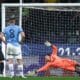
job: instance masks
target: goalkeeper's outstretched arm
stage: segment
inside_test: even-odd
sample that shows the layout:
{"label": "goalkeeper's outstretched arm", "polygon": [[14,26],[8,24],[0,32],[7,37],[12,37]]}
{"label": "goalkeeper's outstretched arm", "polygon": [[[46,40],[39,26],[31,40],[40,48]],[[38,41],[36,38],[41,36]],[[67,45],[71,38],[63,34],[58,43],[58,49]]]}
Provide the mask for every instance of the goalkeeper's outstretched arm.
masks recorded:
{"label": "goalkeeper's outstretched arm", "polygon": [[58,50],[57,46],[54,45],[48,41],[47,40],[44,44],[49,47],[52,47],[52,51],[51,58],[52,61],[52,57],[55,55],[57,55],[58,51]]}

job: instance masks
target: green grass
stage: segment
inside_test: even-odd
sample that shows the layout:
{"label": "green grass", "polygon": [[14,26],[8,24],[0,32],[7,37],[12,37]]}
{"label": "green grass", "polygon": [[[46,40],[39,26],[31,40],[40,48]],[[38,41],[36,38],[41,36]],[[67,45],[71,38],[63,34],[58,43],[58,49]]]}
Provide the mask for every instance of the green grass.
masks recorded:
{"label": "green grass", "polygon": [[0,77],[0,80],[80,80],[80,77],[29,77],[22,79],[24,78],[17,77],[11,78],[7,77],[3,78],[5,77]]}

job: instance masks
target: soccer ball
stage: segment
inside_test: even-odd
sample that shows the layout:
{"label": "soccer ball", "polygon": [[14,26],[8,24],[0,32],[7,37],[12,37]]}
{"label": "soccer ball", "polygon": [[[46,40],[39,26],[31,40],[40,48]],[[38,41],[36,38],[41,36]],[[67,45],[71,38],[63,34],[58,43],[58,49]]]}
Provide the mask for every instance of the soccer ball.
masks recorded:
{"label": "soccer ball", "polygon": [[32,71],[28,71],[27,74],[30,74],[31,72]]}
{"label": "soccer ball", "polygon": [[27,74],[27,76],[36,76],[38,75],[34,72],[36,71],[28,71]]}

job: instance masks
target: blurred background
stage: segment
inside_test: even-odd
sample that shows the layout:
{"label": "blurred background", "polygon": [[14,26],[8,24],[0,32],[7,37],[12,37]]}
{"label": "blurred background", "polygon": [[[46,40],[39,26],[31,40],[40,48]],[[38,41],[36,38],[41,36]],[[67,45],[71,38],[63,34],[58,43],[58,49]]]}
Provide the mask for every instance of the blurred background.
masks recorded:
{"label": "blurred background", "polygon": [[[47,48],[43,43],[46,41],[44,40],[49,40],[51,42],[55,44],[59,47],[59,50],[58,55],[63,56],[61,57],[66,57],[80,61],[80,43],[80,11],[80,7],[75,7],[76,6],[72,7],[62,7],[58,8],[54,7],[42,7],[41,9],[33,8],[29,8],[23,7],[22,16],[22,25],[23,29],[25,32],[27,37],[26,38],[24,46],[23,44],[22,47],[23,53],[25,66],[24,67],[24,71],[31,70],[36,68],[36,69],[43,65],[45,62],[44,57],[48,52],[50,55],[51,51],[51,48]],[[80,1],[80,0],[23,0],[23,3],[79,3]],[[17,23],[15,24],[19,24],[19,7],[6,7],[6,26],[7,24],[7,19],[10,15],[15,14],[16,16]],[[19,0],[0,0],[0,3],[19,3]],[[64,72],[58,70],[56,76],[57,75],[61,75],[61,72],[63,76],[64,74]],[[0,26],[3,26],[1,24],[1,15],[0,17]],[[0,8],[0,16],[1,14],[1,6]],[[51,74],[55,74],[57,72],[52,71],[55,72]],[[29,61],[28,63],[25,61]],[[66,11],[69,10],[71,11]],[[41,75],[43,75],[42,73]],[[73,75],[75,75],[74,73]],[[1,27],[0,28],[1,30]],[[71,74],[72,76],[72,73]]]}
{"label": "blurred background", "polygon": [[[24,4],[25,3],[79,3],[80,1],[80,0],[22,0]],[[0,25],[1,27],[1,4],[4,3],[19,3],[21,1],[19,0],[0,0]],[[0,29],[1,29],[2,28],[0,28]]]}
{"label": "blurred background", "polygon": [[[24,7],[23,5],[22,10],[22,26],[24,31],[26,35],[25,42],[22,46],[22,51],[24,60],[25,68],[24,66],[24,71],[26,71],[36,69],[45,64],[44,56],[47,54],[51,54],[52,49],[48,47],[45,46],[44,43],[47,39],[48,40],[52,43],[58,46],[58,55],[62,57],[67,57],[76,60],[80,62],[80,6],[51,6],[53,7],[48,6],[42,7],[44,6],[34,7]],[[5,7],[5,11],[6,16],[5,17],[6,21],[6,25],[8,25],[7,22],[8,18],[12,15],[16,15],[16,20],[17,20],[16,24],[19,24],[20,17],[19,14],[20,13],[19,10],[20,7],[15,7],[16,6],[12,7]],[[49,75],[63,75],[65,74],[64,71],[55,69],[52,73],[52,69],[50,72],[51,74]],[[68,73],[68,77],[69,75],[73,75],[75,76],[77,74]],[[41,73],[40,76],[44,76],[45,74],[46,73]]]}

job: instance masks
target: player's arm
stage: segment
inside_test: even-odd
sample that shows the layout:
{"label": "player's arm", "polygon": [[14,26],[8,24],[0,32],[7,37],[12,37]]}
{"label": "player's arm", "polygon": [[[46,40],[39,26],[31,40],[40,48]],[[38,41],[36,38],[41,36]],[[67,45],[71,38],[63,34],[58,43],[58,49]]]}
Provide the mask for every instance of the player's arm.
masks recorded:
{"label": "player's arm", "polygon": [[21,36],[20,44],[21,43],[23,43],[25,39],[25,34],[22,28],[20,26],[19,28],[19,32]]}
{"label": "player's arm", "polygon": [[50,55],[57,55],[58,51],[58,50],[57,46],[53,45],[52,46],[52,54]]}
{"label": "player's arm", "polygon": [[54,55],[57,55],[58,52],[58,48],[54,45],[52,45],[48,40],[47,42],[46,40],[45,45],[48,46],[52,47],[52,53],[50,57],[50,60],[53,61],[54,59]]}
{"label": "player's arm", "polygon": [[20,41],[24,42],[25,40],[25,34],[26,33],[22,32],[21,33],[22,40]]}
{"label": "player's arm", "polygon": [[52,47],[52,55],[57,55],[58,48],[54,45],[52,44],[48,41],[47,42],[46,40],[45,45],[48,46]]}
{"label": "player's arm", "polygon": [[54,45],[52,45],[52,53],[50,57],[51,57],[51,61],[54,61],[55,57],[53,56],[57,56],[58,50],[58,48]]}
{"label": "player's arm", "polygon": [[0,38],[5,44],[6,42],[4,33],[0,32]]}
{"label": "player's arm", "polygon": [[24,38],[25,38],[25,33],[23,32],[21,32],[21,37]]}

